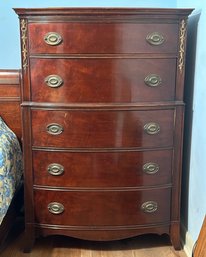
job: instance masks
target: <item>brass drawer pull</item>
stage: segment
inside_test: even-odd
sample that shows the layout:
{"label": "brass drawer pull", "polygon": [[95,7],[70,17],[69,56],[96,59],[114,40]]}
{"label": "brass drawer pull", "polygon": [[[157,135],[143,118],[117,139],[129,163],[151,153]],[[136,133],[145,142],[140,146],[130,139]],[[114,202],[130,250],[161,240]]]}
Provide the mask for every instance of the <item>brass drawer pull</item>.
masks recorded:
{"label": "brass drawer pull", "polygon": [[150,74],[146,77],[145,77],[144,81],[146,85],[151,87],[155,87],[159,86],[162,82],[162,80],[160,76],[155,74]]}
{"label": "brass drawer pull", "polygon": [[146,213],[153,213],[157,211],[158,207],[158,206],[157,202],[153,201],[146,201],[148,202],[144,202],[141,207],[141,210],[145,212]]}
{"label": "brass drawer pull", "polygon": [[63,40],[62,39],[61,35],[55,32],[49,32],[44,36],[44,40],[48,45],[53,46],[59,45]]}
{"label": "brass drawer pull", "polygon": [[48,208],[49,212],[56,215],[60,214],[64,212],[64,206],[60,203],[56,202],[52,202],[48,204]]}
{"label": "brass drawer pull", "polygon": [[47,127],[47,133],[51,134],[52,135],[58,135],[62,133],[63,132],[63,128],[60,124],[52,123],[50,124],[48,124]]}
{"label": "brass drawer pull", "polygon": [[151,173],[151,175],[157,173],[159,170],[159,165],[155,163],[149,162],[150,163],[145,163],[142,168],[145,173],[150,175]]}
{"label": "brass drawer pull", "polygon": [[61,165],[57,163],[53,163],[49,165],[48,165],[47,169],[49,174],[50,174],[54,176],[58,176],[64,173],[64,167]]}
{"label": "brass drawer pull", "polygon": [[163,43],[165,40],[163,36],[158,32],[153,32],[149,34],[148,34],[146,38],[146,41],[150,44],[156,46],[163,44]]}
{"label": "brass drawer pull", "polygon": [[60,76],[56,75],[50,75],[46,77],[44,81],[47,85],[48,86],[52,88],[56,88],[61,86],[63,84],[63,80]]}
{"label": "brass drawer pull", "polygon": [[159,133],[160,132],[160,128],[159,124],[154,122],[150,122],[150,123],[145,124],[144,127],[145,132],[150,135],[154,135]]}

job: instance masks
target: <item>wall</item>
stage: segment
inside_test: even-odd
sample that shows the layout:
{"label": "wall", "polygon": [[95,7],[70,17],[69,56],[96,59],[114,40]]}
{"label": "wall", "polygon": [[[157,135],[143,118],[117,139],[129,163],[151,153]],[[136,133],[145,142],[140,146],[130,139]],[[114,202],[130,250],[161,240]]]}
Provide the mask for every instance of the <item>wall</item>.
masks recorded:
{"label": "wall", "polygon": [[[184,185],[183,194],[183,215],[182,220],[186,230],[188,232],[191,243],[196,241],[203,221],[204,216],[206,213],[206,172],[204,163],[206,155],[206,134],[204,130],[206,125],[206,117],[205,113],[206,107],[206,93],[205,86],[206,50],[205,44],[206,38],[205,28],[206,20],[206,1],[198,0],[195,1],[191,0],[177,0],[177,7],[195,7],[196,9],[191,18],[189,24],[189,37],[187,58],[186,83],[186,101],[187,105],[186,110],[187,110],[186,117],[186,133],[185,144],[186,148],[185,151],[188,152],[188,163],[186,164],[187,170],[184,170],[183,182],[188,183],[188,187]],[[191,148],[187,141],[190,141],[190,135],[191,137]],[[191,126],[191,133],[189,133],[190,127]],[[189,187],[189,191],[185,190]],[[192,126],[190,125],[192,121]]]}
{"label": "wall", "polygon": [[137,0],[101,0],[103,1],[95,0],[40,0],[4,0],[0,0],[0,33],[1,37],[0,44],[0,69],[20,68],[20,49],[19,32],[18,19],[12,8],[17,7],[48,7],[57,6],[84,7],[88,6],[117,7],[175,7],[175,0],[167,0],[169,1],[161,0],[146,0],[146,4],[144,0],[135,1]]}

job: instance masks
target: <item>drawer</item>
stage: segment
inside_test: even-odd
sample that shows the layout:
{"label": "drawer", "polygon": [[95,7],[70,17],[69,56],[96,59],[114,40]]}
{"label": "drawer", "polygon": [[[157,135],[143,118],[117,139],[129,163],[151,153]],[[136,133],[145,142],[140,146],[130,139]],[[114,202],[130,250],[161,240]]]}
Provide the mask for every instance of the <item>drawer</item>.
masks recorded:
{"label": "drawer", "polygon": [[56,23],[30,23],[28,32],[29,34],[29,46],[31,54],[50,54],[48,53],[57,54],[89,54],[100,53],[98,54],[106,53],[110,54],[115,53],[117,54],[122,53],[177,53],[178,34],[178,24],[151,24],[147,23],[143,24],[133,23],[94,23],[72,22],[62,23],[60,22]]}
{"label": "drawer", "polygon": [[135,147],[154,147],[173,146],[174,116],[174,109],[169,110],[127,111],[105,111],[101,110],[97,111],[89,110],[84,111],[74,110],[67,111],[61,110],[57,111],[37,110],[32,110],[32,140],[34,146],[53,147],[77,147],[85,148],[89,147],[96,148]]}
{"label": "drawer", "polygon": [[41,102],[69,102],[73,103],[84,102],[136,102],[159,101],[170,101],[174,100],[175,94],[175,83],[176,63],[176,59],[111,59],[113,58],[105,59],[102,58],[94,59],[85,58],[87,59],[30,59],[31,72],[32,101]]}
{"label": "drawer", "polygon": [[33,151],[33,170],[34,184],[37,185],[53,186],[53,187],[61,185],[61,187],[94,187],[92,188],[101,187],[125,187],[148,186],[161,185],[171,183],[172,156],[173,152],[169,150],[160,151],[155,151],[123,152],[73,152]]}
{"label": "drawer", "polygon": [[34,190],[34,198],[35,218],[36,222],[46,224],[70,226],[106,226],[129,225],[137,225],[152,224],[160,222],[162,223],[170,221],[170,201],[171,189],[152,189],[154,190],[134,191],[72,191]]}

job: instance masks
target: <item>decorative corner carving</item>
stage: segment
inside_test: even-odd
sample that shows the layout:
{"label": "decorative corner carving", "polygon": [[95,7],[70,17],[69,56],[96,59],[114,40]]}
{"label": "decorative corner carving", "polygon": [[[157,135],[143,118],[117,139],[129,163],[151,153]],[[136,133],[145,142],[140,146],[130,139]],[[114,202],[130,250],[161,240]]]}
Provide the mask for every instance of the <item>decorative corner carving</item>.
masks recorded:
{"label": "decorative corner carving", "polygon": [[22,65],[24,70],[26,70],[26,69],[28,65],[28,61],[27,54],[28,56],[27,45],[27,23],[25,19],[22,19],[20,25],[21,32],[22,48]]}
{"label": "decorative corner carving", "polygon": [[180,27],[180,32],[179,36],[180,34],[179,41],[180,39],[179,52],[179,61],[178,65],[180,73],[182,73],[184,67],[185,51],[185,47],[186,31],[186,21],[183,19],[182,19]]}

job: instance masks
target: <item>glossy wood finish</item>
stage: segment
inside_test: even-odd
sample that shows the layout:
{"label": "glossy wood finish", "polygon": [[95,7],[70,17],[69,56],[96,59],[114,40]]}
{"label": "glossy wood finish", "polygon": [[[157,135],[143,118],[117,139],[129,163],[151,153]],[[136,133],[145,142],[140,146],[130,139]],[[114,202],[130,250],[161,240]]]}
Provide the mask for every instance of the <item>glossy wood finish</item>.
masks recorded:
{"label": "glossy wood finish", "polygon": [[[93,148],[142,147],[149,148],[157,146],[164,147],[172,146],[173,142],[174,118],[175,114],[173,110],[144,111],[62,111],[52,111],[32,110],[32,124],[33,146],[60,147],[64,147],[64,142],[66,142],[66,147],[80,147],[84,148],[89,147]],[[143,127],[150,122],[154,122],[160,125],[160,129],[159,133],[152,135],[148,134]],[[63,132],[58,135],[52,135],[47,132],[47,128],[49,124],[60,124],[63,128]]]}
{"label": "glossy wood finish", "polygon": [[21,124],[20,103],[20,71],[18,70],[0,70],[0,115],[4,120],[9,127],[14,131],[17,136],[20,141],[21,139],[22,133]]}
{"label": "glossy wood finish", "polygon": [[[79,227],[84,226],[95,227],[98,231],[98,226],[112,226],[115,230],[115,226],[122,226],[141,225],[159,223],[168,222],[170,218],[170,189],[157,189],[153,190],[133,191],[77,191],[78,190],[65,192],[60,191],[38,190],[34,190],[35,211],[35,215],[37,223],[57,225],[69,226],[75,226]],[[62,214],[53,214],[49,212],[47,207],[50,202],[59,202],[63,204],[65,209]],[[148,201],[156,201],[158,205],[157,211],[153,213],[146,213],[140,209],[142,204]],[[61,197],[63,193],[65,197]]]}
{"label": "glossy wood finish", "polygon": [[[168,233],[176,250],[180,248],[180,197],[182,140],[184,105],[183,101],[184,77],[184,58],[186,39],[186,21],[191,9],[169,9],[79,8],[44,8],[42,9],[15,9],[20,16],[22,47],[22,65],[23,69],[22,100],[24,131],[25,166],[26,234],[25,251],[30,251],[36,236],[56,234],[71,236],[89,240],[112,240],[125,238],[146,233]],[[139,209],[144,201],[156,201],[160,204],[156,213],[146,213]],[[53,201],[62,203],[66,206],[62,214],[55,215],[48,212],[48,204]],[[150,175],[142,172],[142,164],[151,161],[160,165],[157,173]],[[43,38],[51,32],[59,33],[62,39],[57,46],[47,44]],[[53,163],[65,166],[61,176],[49,175],[47,166]],[[61,86],[51,89],[45,82],[52,74],[60,77]],[[143,80],[152,73],[154,83],[156,75],[160,76],[160,85],[149,88]],[[148,135],[143,127],[151,122],[155,123],[160,130],[155,135]],[[150,44],[146,39],[149,33],[158,33],[154,40],[164,40],[158,45]]]}
{"label": "glossy wood finish", "polygon": [[[149,101],[164,101],[174,100],[175,92],[175,81],[176,63],[175,59],[133,59],[129,58],[123,59],[104,59],[100,58],[90,59],[88,58],[84,59],[78,58],[80,59],[37,59],[35,58],[30,61],[32,72],[31,76],[32,94],[32,101],[39,102],[60,102],[65,103],[69,102],[74,103],[89,102],[87,103],[110,102],[127,102],[129,103]],[[46,77],[53,74],[62,77],[63,83],[60,87],[54,88],[49,87],[45,82]],[[144,81],[147,76],[152,74],[160,75],[161,81],[160,85],[154,86],[148,86]]]}
{"label": "glossy wood finish", "polygon": [[[79,53],[77,54],[112,53],[156,53],[177,53],[178,24],[134,24],[129,24],[125,23],[113,24],[103,22],[99,23],[83,23],[74,22],[70,23],[47,23],[29,24],[29,35],[31,39],[29,42],[29,46],[31,54],[46,54],[51,53],[55,54],[60,53],[72,54]],[[148,34],[153,33],[154,32],[159,32],[165,38],[165,42],[161,45],[157,47],[150,44],[145,40]],[[44,42],[44,37],[49,32],[55,32],[62,36],[62,42],[56,46],[50,46]]]}
{"label": "glossy wood finish", "polygon": [[69,227],[62,227],[56,230],[56,226],[53,226],[45,224],[37,224],[36,227],[36,234],[39,235],[47,236],[52,235],[63,235],[76,238],[85,240],[102,241],[106,242],[107,241],[115,241],[127,238],[131,238],[139,235],[148,234],[159,234],[157,235],[169,234],[168,223],[163,223],[165,224],[157,224],[153,226],[151,225],[143,226],[127,227],[117,226],[116,225],[115,230],[107,228],[105,225],[102,230],[86,227],[86,229],[80,229],[79,231],[77,227],[76,230],[70,229],[67,228]]}
{"label": "glossy wood finish", "polygon": [[[33,151],[34,183],[35,185],[48,186],[76,187],[96,188],[97,187],[139,187],[169,184],[171,183],[172,169],[172,150],[143,151],[137,152],[75,152],[77,153],[68,152],[40,151]],[[63,175],[55,176],[48,173],[48,166],[53,163],[61,164],[64,168]],[[155,174],[147,174],[143,169],[143,165],[153,162],[152,163],[158,163],[159,169]]]}
{"label": "glossy wood finish", "polygon": [[[13,85],[20,85],[20,70],[9,70],[1,69],[0,72],[0,86],[2,87],[2,91],[4,86],[5,85],[13,87]],[[6,95],[19,97],[19,95],[20,95],[18,90],[14,90],[18,93],[13,94],[13,92],[9,90],[8,94],[6,94]],[[3,93],[1,93],[1,97],[5,95],[5,92]]]}

